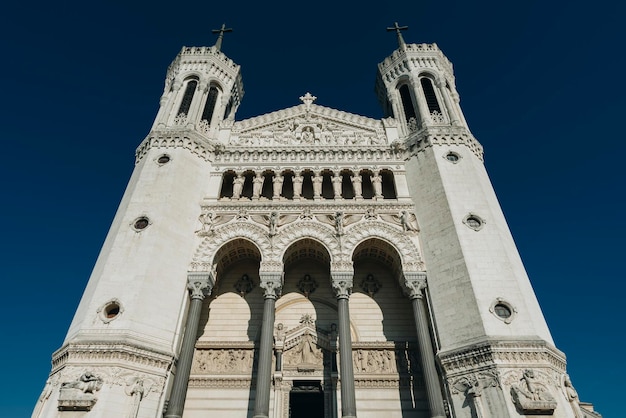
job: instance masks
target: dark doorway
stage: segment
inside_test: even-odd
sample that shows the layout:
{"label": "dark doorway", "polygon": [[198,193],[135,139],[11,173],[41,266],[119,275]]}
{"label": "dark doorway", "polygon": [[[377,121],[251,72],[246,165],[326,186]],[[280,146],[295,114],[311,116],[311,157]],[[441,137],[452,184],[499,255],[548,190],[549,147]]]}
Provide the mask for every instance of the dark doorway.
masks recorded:
{"label": "dark doorway", "polygon": [[324,395],[319,381],[294,381],[293,387],[290,393],[289,408],[289,418],[324,418]]}

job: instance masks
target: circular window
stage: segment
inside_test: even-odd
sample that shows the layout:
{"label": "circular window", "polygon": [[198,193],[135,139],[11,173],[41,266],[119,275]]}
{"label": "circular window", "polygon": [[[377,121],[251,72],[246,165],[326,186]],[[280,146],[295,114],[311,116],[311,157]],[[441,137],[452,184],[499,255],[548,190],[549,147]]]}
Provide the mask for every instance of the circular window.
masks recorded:
{"label": "circular window", "polygon": [[486,221],[477,215],[469,213],[464,219],[462,222],[470,228],[476,231],[480,230],[484,226],[485,222]]}
{"label": "circular window", "polygon": [[134,221],[132,225],[133,227],[136,231],[140,231],[146,228],[150,225],[150,220],[146,217],[139,217]]}
{"label": "circular window", "polygon": [[117,303],[113,302],[105,308],[104,313],[105,317],[108,319],[112,319],[116,317],[120,312],[120,307]]}
{"label": "circular window", "polygon": [[505,305],[501,303],[499,303],[494,306],[494,311],[497,316],[504,319],[510,318],[512,314],[510,308]]}
{"label": "circular window", "polygon": [[105,324],[110,322],[119,317],[123,310],[121,303],[116,299],[112,299],[101,306],[98,310],[99,317]]}
{"label": "circular window", "polygon": [[497,298],[491,305],[489,311],[497,318],[507,324],[511,323],[515,316],[517,311],[512,305],[501,298]]}
{"label": "circular window", "polygon": [[461,158],[460,155],[454,152],[450,152],[445,155],[446,160],[453,163],[457,163],[460,159]]}
{"label": "circular window", "polygon": [[482,222],[476,217],[472,216],[467,219],[467,223],[470,227],[475,228],[479,228],[481,225],[482,227]]}
{"label": "circular window", "polygon": [[157,163],[161,165],[167,164],[171,159],[169,155],[165,154],[157,158]]}

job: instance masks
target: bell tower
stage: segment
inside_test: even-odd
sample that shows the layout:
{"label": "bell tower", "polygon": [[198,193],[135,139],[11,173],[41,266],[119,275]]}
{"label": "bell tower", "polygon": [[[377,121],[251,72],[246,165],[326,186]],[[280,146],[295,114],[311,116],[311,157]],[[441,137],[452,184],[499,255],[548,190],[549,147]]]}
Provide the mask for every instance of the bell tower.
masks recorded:
{"label": "bell tower", "polygon": [[208,135],[215,137],[220,128],[233,123],[235,114],[244,93],[240,67],[221,52],[222,39],[225,32],[233,31],[223,25],[221,29],[213,31],[220,34],[216,43],[213,47],[183,47],[167,70],[164,91],[160,101],[160,108],[154,122],[152,130],[160,130],[170,128],[189,127]]}
{"label": "bell tower", "polygon": [[[195,292],[191,302],[188,296],[189,281],[185,271],[196,244],[188,235],[197,229],[199,203],[205,196],[217,193],[218,184],[209,182],[221,133],[229,131],[244,92],[240,67],[220,51],[223,33],[230,30],[222,26],[217,43],[210,47],[183,47],[167,70],[164,91],[152,129],[136,150],[134,170],[63,344],[53,355],[50,376],[32,417],[73,417],[81,411],[91,417],[122,417],[155,416],[165,408],[166,395],[171,392],[177,369],[186,359],[180,354],[186,320],[194,300],[202,300],[210,292],[205,287]],[[209,283],[209,278],[195,278],[191,283]]]}
{"label": "bell tower", "polygon": [[[562,396],[565,376],[565,356],[555,346],[484,166],[482,147],[471,133],[459,105],[452,65],[436,44],[405,44],[401,32],[404,28],[396,25],[388,30],[397,32],[398,48],[378,66],[376,91],[386,117],[396,118],[400,140],[398,146],[407,150],[406,169],[407,186],[420,223],[423,254],[427,272],[427,289],[437,362],[449,403],[456,417],[515,416],[522,414],[546,414],[557,417],[575,417],[571,404]],[[529,393],[528,387],[535,383],[540,394]]]}

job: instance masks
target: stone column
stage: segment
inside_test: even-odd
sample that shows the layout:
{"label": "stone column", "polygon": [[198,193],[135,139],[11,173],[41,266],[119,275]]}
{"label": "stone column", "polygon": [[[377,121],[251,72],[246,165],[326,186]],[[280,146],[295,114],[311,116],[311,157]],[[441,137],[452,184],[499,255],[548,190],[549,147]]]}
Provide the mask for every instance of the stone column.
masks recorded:
{"label": "stone column", "polygon": [[352,289],[353,281],[353,272],[331,272],[332,286],[336,293],[338,308],[338,323],[340,366],[341,398],[342,414],[342,418],[356,418],[356,408],[352,348],[350,328],[349,303],[349,297]]}
{"label": "stone column", "polygon": [[258,362],[257,380],[255,401],[254,418],[269,418],[269,413],[271,382],[271,376],[272,372],[271,368],[273,352],[273,342],[275,310],[275,301],[279,297],[282,286],[282,272],[261,272],[260,287],[264,289],[264,298],[263,319],[261,327],[261,333]]}
{"label": "stone column", "polygon": [[194,126],[197,121],[199,121],[199,117],[203,109],[201,105],[205,103],[208,93],[209,86],[207,80],[200,80],[197,87],[193,97],[191,105],[187,117],[187,121],[188,125]]}
{"label": "stone column", "polygon": [[412,301],[415,321],[417,332],[421,363],[429,406],[432,418],[446,418],[439,376],[435,364],[434,352],[432,346],[428,320],[422,290],[426,288],[426,274],[423,272],[404,272],[405,279],[404,286],[407,293]]}
{"label": "stone column", "polygon": [[180,93],[180,89],[183,84],[181,80],[173,80],[171,91],[167,93],[168,97],[168,101],[164,109],[162,114],[160,115],[161,121],[162,127],[172,124],[176,115],[172,115],[172,110],[177,99]]}
{"label": "stone column", "polygon": [[419,77],[411,77],[411,85],[413,86],[415,93],[415,98],[417,102],[418,110],[421,120],[420,126],[422,127],[430,124],[430,113],[423,90],[421,84]]}
{"label": "stone column", "polygon": [[178,418],[182,417],[194,352],[201,312],[204,298],[210,294],[214,284],[215,280],[212,274],[207,272],[200,272],[198,273],[189,273],[188,278],[188,289],[190,292],[190,302],[184,334],[179,356],[178,358],[174,380],[165,418]]}
{"label": "stone column", "polygon": [[451,125],[458,125],[459,121],[457,115],[454,104],[453,104],[449,95],[449,92],[445,85],[445,81],[443,82],[438,79],[435,82],[436,87],[438,88],[444,100],[445,105],[450,121]]}

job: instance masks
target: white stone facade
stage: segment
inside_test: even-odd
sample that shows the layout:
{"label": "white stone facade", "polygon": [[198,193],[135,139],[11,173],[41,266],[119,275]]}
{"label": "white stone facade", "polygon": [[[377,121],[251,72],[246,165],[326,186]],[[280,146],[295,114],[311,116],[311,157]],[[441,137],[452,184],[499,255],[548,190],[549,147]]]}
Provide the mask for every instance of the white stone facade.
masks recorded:
{"label": "white stone facade", "polygon": [[[244,90],[239,67],[215,47],[183,48],[168,70],[160,108],[151,131],[137,149],[135,170],[62,347],[54,354],[52,371],[32,418],[49,417],[276,417],[298,416],[298,408],[309,408],[326,417],[515,417],[539,414],[562,418],[599,417],[581,406],[566,372],[565,356],[554,345],[482,161],[482,147],[470,132],[460,107],[451,64],[435,44],[401,44],[378,68],[377,92],[386,116],[377,120],[315,105],[312,94],[302,95],[300,105],[246,120],[234,120]],[[182,412],[173,412],[178,395]]]}

